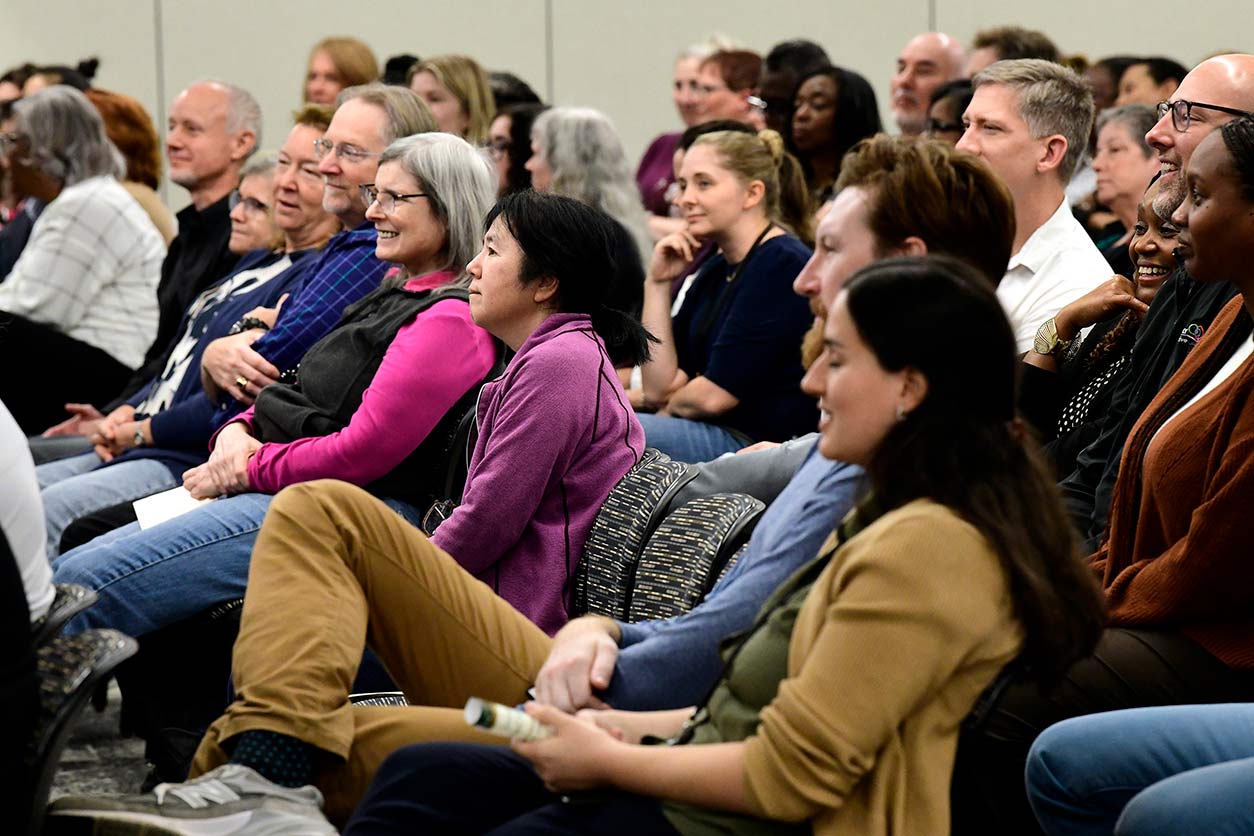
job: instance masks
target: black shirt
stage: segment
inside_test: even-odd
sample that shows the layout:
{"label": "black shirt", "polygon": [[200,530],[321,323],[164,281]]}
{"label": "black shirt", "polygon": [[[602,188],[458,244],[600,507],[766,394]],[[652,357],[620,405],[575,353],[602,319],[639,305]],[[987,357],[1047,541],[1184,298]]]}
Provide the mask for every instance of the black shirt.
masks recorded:
{"label": "black shirt", "polygon": [[178,233],[171,243],[163,262],[158,290],[159,320],[156,337],[146,353],[144,361],[115,401],[105,408],[106,412],[122,403],[162,370],[167,352],[176,336],[178,327],[187,308],[200,292],[226,275],[233,269],[239,257],[228,250],[231,227],[227,195],[201,211],[190,205],[177,213]]}
{"label": "black shirt", "polygon": [[1096,440],[1078,454],[1074,471],[1060,482],[1064,500],[1078,530],[1089,539],[1090,551],[1095,550],[1105,529],[1123,447],[1132,427],[1157,393],[1177,369],[1211,324],[1218,311],[1236,294],[1236,288],[1228,282],[1200,283],[1180,270],[1168,279],[1155,297],[1137,334],[1128,368],[1116,385]]}

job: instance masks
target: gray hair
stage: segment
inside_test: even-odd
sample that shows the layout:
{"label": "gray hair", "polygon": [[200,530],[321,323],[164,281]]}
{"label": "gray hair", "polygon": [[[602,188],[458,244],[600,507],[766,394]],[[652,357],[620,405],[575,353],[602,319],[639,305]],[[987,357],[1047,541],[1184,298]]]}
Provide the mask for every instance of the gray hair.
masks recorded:
{"label": "gray hair", "polygon": [[272,176],[277,164],[278,154],[274,151],[264,151],[254,156],[246,162],[240,171],[239,177],[240,181],[251,176]]}
{"label": "gray hair", "polygon": [[121,180],[126,171],[124,158],[107,136],[102,117],[82,92],[65,85],[54,85],[13,103],[13,113],[17,132],[26,136],[30,146],[30,157],[34,166],[66,187],[97,176],[111,176]]}
{"label": "gray hair", "polygon": [[378,82],[372,82],[343,89],[338,95],[336,101],[337,109],[349,100],[358,99],[382,109],[386,115],[387,126],[383,138],[384,143],[390,144],[399,138],[421,133],[439,131],[436,122],[425,102],[410,89],[396,85],[388,85]]}
{"label": "gray hair", "polygon": [[1143,157],[1148,158],[1155,152],[1145,139],[1146,135],[1158,121],[1155,109],[1142,104],[1133,104],[1104,109],[1098,116],[1096,122],[1096,131],[1099,135],[1108,124],[1114,123],[1123,125],[1129,134],[1138,145]]}
{"label": "gray hair", "polygon": [[463,287],[469,286],[470,278],[465,268],[479,251],[484,221],[496,198],[497,184],[495,169],[485,155],[459,136],[439,132],[426,132],[400,138],[390,144],[380,157],[379,165],[395,162],[419,183],[420,190],[425,193],[435,215],[445,225],[447,265],[458,270],[458,277],[452,284]]}
{"label": "gray hair", "polygon": [[1067,150],[1057,171],[1063,184],[1068,181],[1086,150],[1094,119],[1094,106],[1091,92],[1078,74],[1063,65],[1041,59],[998,60],[979,73],[972,79],[975,90],[986,84],[1001,84],[1016,91],[1018,110],[1032,137],[1038,139],[1053,135],[1062,135],[1067,143]]}
{"label": "gray hair", "polygon": [[254,141],[245,158],[251,155],[261,147],[263,117],[261,107],[253,95],[237,85],[216,79],[201,79],[188,86],[210,85],[222,88],[227,94],[226,130],[232,135],[246,130],[254,135]]}
{"label": "gray hair", "polygon": [[553,173],[550,190],[604,211],[631,233],[643,261],[649,257],[652,247],[638,188],[618,134],[609,118],[595,109],[574,107],[554,107],[541,114],[533,124],[532,138],[540,147]]}

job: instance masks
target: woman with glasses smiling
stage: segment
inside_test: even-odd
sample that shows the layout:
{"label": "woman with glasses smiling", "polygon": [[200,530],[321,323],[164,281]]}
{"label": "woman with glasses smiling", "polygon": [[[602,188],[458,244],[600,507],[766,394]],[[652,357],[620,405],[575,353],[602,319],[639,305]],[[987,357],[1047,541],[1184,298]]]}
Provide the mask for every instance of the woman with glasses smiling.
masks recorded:
{"label": "woman with glasses smiling", "polygon": [[[367,488],[416,525],[434,500],[445,499],[445,475],[458,425],[500,356],[496,341],[471,319],[465,267],[475,254],[482,222],[496,194],[491,170],[477,150],[459,138],[438,132],[397,139],[382,155],[374,183],[362,188],[370,202],[366,215],[378,233],[377,255],[396,266],[378,289],[348,308],[337,326],[304,355],[294,384],[277,383],[262,389],[253,406],[214,435],[210,460],[183,473],[183,485],[194,498],[220,498],[188,513],[146,529],[130,525],[62,555],[53,570],[103,593],[98,621],[139,636],[243,594],[253,542],[275,494],[285,486],[329,477]],[[72,630],[94,626],[80,621]]]}

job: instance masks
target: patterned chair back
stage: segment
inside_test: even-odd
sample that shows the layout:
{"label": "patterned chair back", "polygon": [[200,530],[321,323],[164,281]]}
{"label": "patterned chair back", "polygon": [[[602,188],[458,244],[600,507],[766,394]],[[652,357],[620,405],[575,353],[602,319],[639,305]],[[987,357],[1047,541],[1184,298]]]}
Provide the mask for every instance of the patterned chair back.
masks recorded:
{"label": "patterned chair back", "polygon": [[701,601],[713,586],[729,559],[746,541],[766,506],[759,500],[743,494],[720,493],[693,499],[667,516],[647,543],[637,565],[634,581],[628,592],[626,620],[630,622],[671,617],[689,611]]}
{"label": "patterned chair back", "polygon": [[637,560],[674,494],[695,476],[690,467],[650,448],[646,450],[640,462],[628,472],[610,492],[589,533],[583,557],[574,576],[572,618],[583,614],[598,614],[618,619],[626,619],[628,594],[634,579]]}

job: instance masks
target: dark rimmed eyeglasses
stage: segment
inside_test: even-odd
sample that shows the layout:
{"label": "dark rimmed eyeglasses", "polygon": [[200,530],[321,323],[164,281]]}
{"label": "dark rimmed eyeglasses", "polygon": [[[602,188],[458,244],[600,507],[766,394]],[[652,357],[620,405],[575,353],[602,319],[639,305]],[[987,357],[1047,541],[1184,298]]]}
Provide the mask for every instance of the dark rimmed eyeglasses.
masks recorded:
{"label": "dark rimmed eyeglasses", "polygon": [[269,211],[269,206],[254,198],[241,195],[240,191],[237,189],[230,193],[228,200],[229,209],[232,211],[238,206],[242,205],[245,211],[252,214],[263,214]]}
{"label": "dark rimmed eyeglasses", "polygon": [[1174,129],[1182,133],[1187,131],[1191,122],[1193,109],[1198,108],[1217,111],[1239,117],[1254,115],[1248,111],[1211,104],[1180,99],[1180,100],[1159,102],[1156,107],[1156,111],[1159,121],[1170,111]]}
{"label": "dark rimmed eyeglasses", "polygon": [[390,215],[395,209],[396,202],[408,202],[414,199],[430,197],[425,193],[398,194],[388,191],[379,191],[374,184],[364,184],[359,187],[361,196],[367,207],[377,202],[381,211]]}

